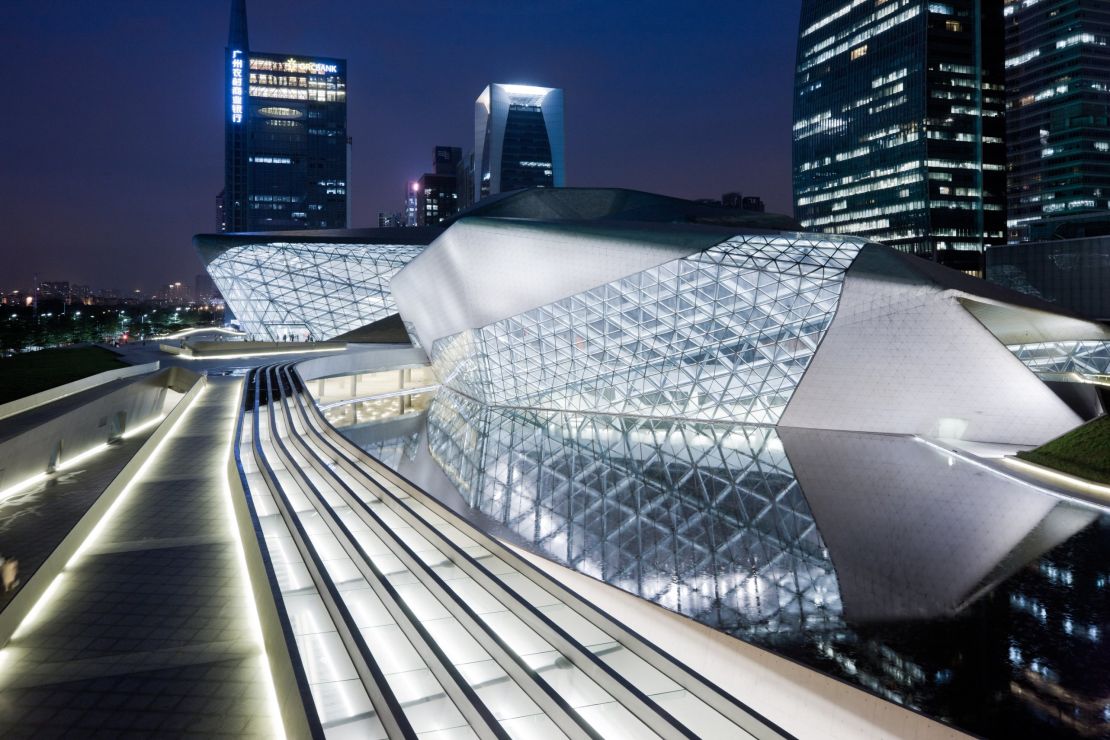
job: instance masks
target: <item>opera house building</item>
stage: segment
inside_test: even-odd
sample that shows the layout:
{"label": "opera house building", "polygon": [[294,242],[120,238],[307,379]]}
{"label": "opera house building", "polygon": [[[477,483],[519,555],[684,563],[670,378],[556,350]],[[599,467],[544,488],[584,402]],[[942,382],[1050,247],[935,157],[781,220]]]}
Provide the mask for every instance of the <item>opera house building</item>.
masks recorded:
{"label": "opera house building", "polygon": [[[801,232],[791,218],[625,190],[541,188],[496,194],[436,227],[200,235],[194,245],[236,320],[219,342],[167,337],[156,347],[126,349],[158,371],[102,385],[92,406],[66,396],[29,413],[40,421],[26,435],[0,434],[0,445],[30,478],[29,488],[0,490],[0,507],[24,507],[35,516],[6,518],[5,546],[57,536],[61,544],[41,560],[19,551],[24,581],[0,613],[0,701],[50,736],[54,721],[118,731],[336,738],[558,737],[775,738],[1105,736],[1110,730],[1106,601],[1110,555],[1110,490],[1019,457],[1105,413],[1110,375],[1110,330],[1032,298],[861,238]],[[123,471],[84,514],[72,489],[117,458]],[[45,504],[73,513],[73,527],[38,526]],[[28,434],[49,459],[17,453]],[[0,410],[9,430],[31,417]]]}
{"label": "opera house building", "polygon": [[593,189],[534,189],[490,198],[441,227],[198,236],[196,246],[244,332],[262,339],[333,339],[399,313],[413,345],[423,349],[441,384],[484,405],[943,437],[989,442],[1037,444],[1073,428],[1097,401],[1075,379],[1108,372],[1107,328],[1054,310],[1051,305],[860,238],[798,233],[784,216],[738,211],[632,191]]}

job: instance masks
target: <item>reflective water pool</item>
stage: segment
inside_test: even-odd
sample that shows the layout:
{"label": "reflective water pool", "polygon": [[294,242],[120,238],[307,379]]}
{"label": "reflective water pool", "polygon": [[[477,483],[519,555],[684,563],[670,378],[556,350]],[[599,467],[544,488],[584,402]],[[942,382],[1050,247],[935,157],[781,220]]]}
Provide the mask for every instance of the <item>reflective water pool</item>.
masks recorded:
{"label": "reflective water pool", "polygon": [[1110,736],[1110,650],[1107,646],[1110,582],[1110,517],[961,460],[915,438],[724,424],[663,422],[644,418],[495,409],[441,389],[426,412],[344,431],[359,444],[476,522],[559,562],[682,614],[969,731],[993,737]]}

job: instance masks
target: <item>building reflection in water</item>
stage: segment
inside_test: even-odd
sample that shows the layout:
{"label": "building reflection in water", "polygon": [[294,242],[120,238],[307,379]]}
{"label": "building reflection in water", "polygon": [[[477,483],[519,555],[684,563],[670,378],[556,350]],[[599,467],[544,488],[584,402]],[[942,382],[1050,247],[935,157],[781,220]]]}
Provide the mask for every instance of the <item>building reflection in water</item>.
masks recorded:
{"label": "building reflection in water", "polygon": [[732,632],[766,633],[826,630],[840,626],[840,596],[832,563],[774,428],[672,422],[615,416],[550,413],[488,408],[446,390],[438,396],[428,420],[428,442],[433,456],[472,507],[506,526],[533,548],[566,565],[704,623]]}
{"label": "building reflection in water", "polygon": [[705,624],[789,657],[963,729],[989,736],[1110,737],[1110,660],[1105,639],[1110,602],[1110,519],[981,468],[909,437],[491,408],[442,388],[436,393],[376,399],[374,409],[329,410],[345,435],[458,511],[499,536]]}
{"label": "building reflection in water", "polygon": [[[427,451],[396,456],[400,472],[420,481],[429,453],[482,522],[496,522],[516,541],[561,563],[713,627],[808,664],[888,698],[974,732],[992,735],[1036,727],[1039,734],[1104,734],[1110,715],[1110,678],[1099,668],[1082,675],[1087,659],[1071,655],[1075,640],[1094,624],[1098,639],[1087,648],[1105,659],[1101,630],[1107,612],[1105,574],[1094,604],[1070,603],[1080,592],[1062,580],[1046,583],[1045,570],[1076,542],[1089,540],[1083,551],[1110,555],[1105,525],[1091,526],[1098,514],[942,453],[910,437],[703,423],[488,407],[441,388],[426,417]],[[1058,610],[1029,629],[1020,610],[1034,597]]]}

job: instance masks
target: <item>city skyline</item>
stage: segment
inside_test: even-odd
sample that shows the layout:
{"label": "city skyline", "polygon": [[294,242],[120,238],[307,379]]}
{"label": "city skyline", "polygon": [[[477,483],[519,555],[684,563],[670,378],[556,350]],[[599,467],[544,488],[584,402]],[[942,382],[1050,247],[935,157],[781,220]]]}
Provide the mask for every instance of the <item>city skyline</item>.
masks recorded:
{"label": "city skyline", "polygon": [[0,0],[0,39],[12,55],[14,98],[0,135],[0,667],[0,737],[477,738],[1023,739],[1110,737],[1110,0],[609,0],[382,0],[49,0]]}
{"label": "city skyline", "polygon": [[[351,226],[374,226],[378,211],[398,208],[397,184],[420,176],[433,144],[465,145],[472,135],[472,99],[492,80],[558,86],[571,95],[566,120],[568,186],[625,186],[696,199],[734,190],[762,196],[771,211],[790,213],[790,98],[798,4],[741,3],[726,9],[714,8],[714,23],[704,23],[709,6],[648,3],[631,16],[624,6],[564,2],[526,9],[500,2],[483,2],[460,13],[447,3],[372,9],[337,0],[312,8],[279,0],[250,1],[251,31],[265,47],[349,59],[349,132],[353,139]],[[192,234],[214,230],[213,197],[222,184],[222,64],[227,25],[227,0],[203,2],[117,3],[115,14],[96,14],[77,2],[7,4],[0,12],[0,37],[17,58],[44,60],[15,78],[16,97],[50,113],[11,121],[0,188],[8,229],[0,254],[6,266],[4,290],[30,285],[33,277],[146,290],[172,276],[193,275],[199,267],[189,245]],[[36,140],[53,142],[50,148],[23,146]]]}
{"label": "city skyline", "polygon": [[1004,62],[1003,39],[987,21],[1002,18],[1003,0],[956,0],[946,3],[906,0],[896,5],[883,6],[839,0],[805,0],[800,27],[794,115],[794,179],[796,215],[805,231],[860,235],[971,272],[980,272],[984,248],[1004,242],[1006,180]]}

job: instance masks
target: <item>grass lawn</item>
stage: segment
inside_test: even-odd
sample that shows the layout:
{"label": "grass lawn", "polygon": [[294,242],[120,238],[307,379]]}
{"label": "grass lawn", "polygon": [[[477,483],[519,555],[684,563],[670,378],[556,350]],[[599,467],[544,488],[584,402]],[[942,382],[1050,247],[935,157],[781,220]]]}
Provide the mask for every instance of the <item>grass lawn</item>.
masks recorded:
{"label": "grass lawn", "polygon": [[6,403],[60,385],[105,371],[127,366],[115,353],[99,347],[69,348],[50,349],[18,354],[8,358],[0,358],[0,403]]}
{"label": "grass lawn", "polygon": [[1018,457],[1037,464],[1100,483],[1110,483],[1110,416],[1103,415],[1074,430],[1031,451],[1018,453]]}

